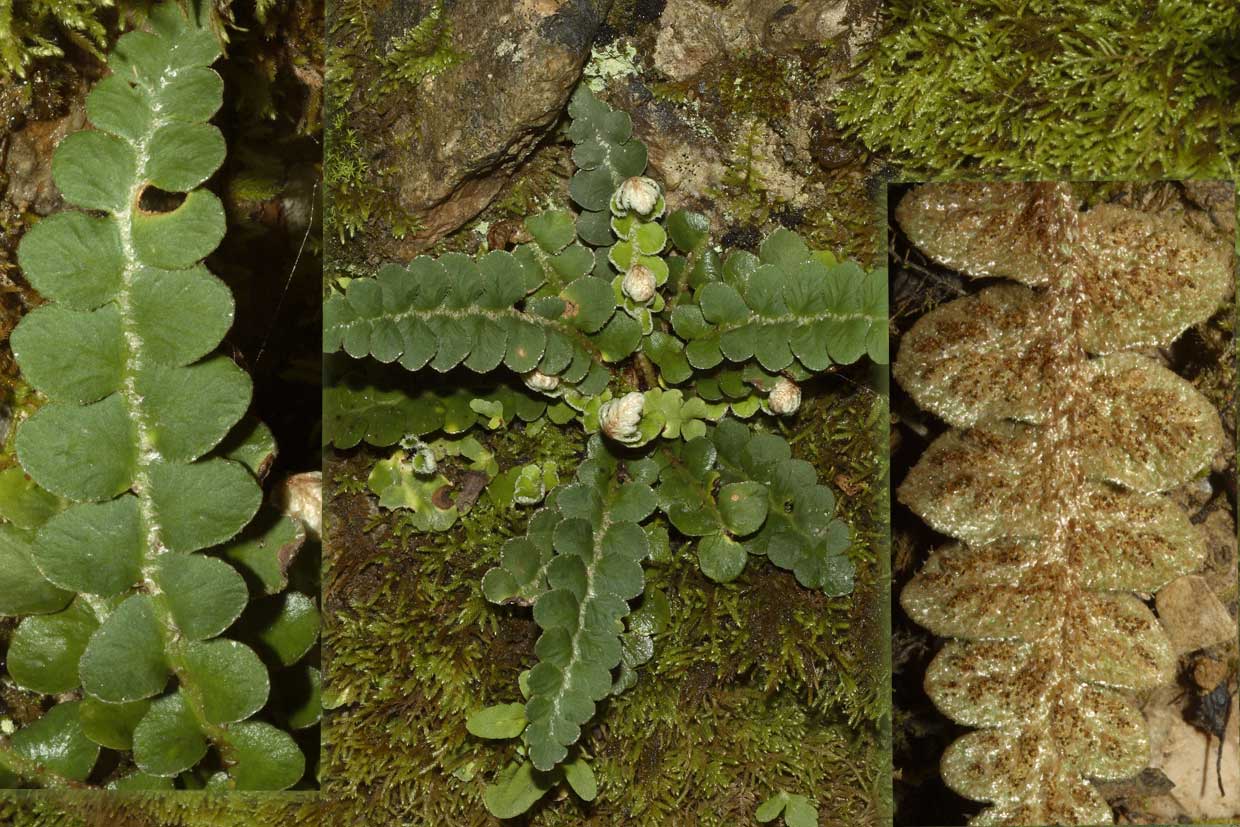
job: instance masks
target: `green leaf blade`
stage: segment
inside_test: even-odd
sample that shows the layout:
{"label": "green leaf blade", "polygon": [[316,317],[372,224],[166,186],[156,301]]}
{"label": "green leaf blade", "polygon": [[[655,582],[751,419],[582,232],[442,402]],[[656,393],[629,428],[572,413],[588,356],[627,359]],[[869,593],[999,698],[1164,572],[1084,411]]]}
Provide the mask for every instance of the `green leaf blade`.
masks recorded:
{"label": "green leaf blade", "polygon": [[545,774],[537,772],[529,762],[512,763],[501,772],[494,783],[487,786],[483,794],[484,805],[493,816],[503,819],[513,818],[524,813],[546,794],[551,786],[550,780]]}
{"label": "green leaf blade", "polygon": [[[96,401],[121,387],[125,350],[120,315],[112,305],[93,311],[75,311],[53,304],[38,308],[25,316],[11,335],[11,346],[27,381],[52,399],[83,404]],[[65,348],[65,342],[81,343],[79,348]]]}
{"label": "green leaf blade", "polygon": [[234,787],[240,791],[259,790],[275,791],[287,789],[297,783],[305,773],[306,759],[296,742],[286,733],[264,722],[248,721],[230,727],[230,740],[237,763],[228,770]]}
{"label": "green leaf blade", "polygon": [[63,777],[83,782],[90,774],[99,756],[99,747],[83,734],[79,713],[80,701],[71,701],[55,705],[36,721],[15,733],[11,739],[12,748],[24,757]]}
{"label": "green leaf blade", "polygon": [[36,563],[48,580],[65,589],[108,597],[121,594],[142,579],[141,567],[146,546],[145,532],[136,496],[126,495],[101,503],[85,503],[73,506],[52,518],[39,532],[33,551]]}
{"label": "green leaf blade", "polygon": [[189,193],[184,202],[171,212],[137,214],[133,219],[132,234],[135,253],[142,264],[168,270],[181,270],[191,268],[217,247],[225,233],[225,217],[222,204],[214,194],[200,189]]}
{"label": "green leaf blade", "polygon": [[507,703],[484,708],[472,714],[467,718],[466,727],[469,732],[478,737],[488,739],[508,739],[518,737],[526,728],[525,705],[521,703]]}
{"label": "green leaf blade", "polygon": [[26,471],[44,488],[75,501],[95,501],[109,499],[130,487],[137,465],[136,441],[125,403],[118,393],[83,407],[49,402],[19,427],[16,443],[18,457]]}
{"label": "green leaf blade", "polygon": [[187,192],[200,185],[216,171],[223,161],[226,150],[223,136],[217,128],[209,124],[184,122],[171,122],[157,129],[150,138],[145,174],[151,184],[169,192]]}
{"label": "green leaf blade", "polygon": [[101,132],[81,131],[67,136],[58,146],[53,156],[52,169],[53,179],[67,201],[82,208],[117,213],[127,210],[137,173],[137,161],[133,149],[124,141]]}
{"label": "green leaf blade", "polygon": [[208,743],[183,692],[178,691],[155,700],[133,730],[132,739],[135,762],[144,773],[157,777],[172,777],[196,765],[207,753]]}
{"label": "green leaf blade", "polygon": [[244,579],[230,565],[218,559],[195,555],[170,553],[161,555],[157,560],[152,578],[161,590],[170,615],[185,638],[191,641],[203,640],[222,633],[240,616],[248,601],[248,592]]}
{"label": "green leaf blade", "polygon": [[34,535],[30,533],[0,522],[0,616],[15,616],[53,612],[63,609],[72,599],[72,592],[58,588],[48,581],[33,563],[31,550]]}
{"label": "green leaf blade", "polygon": [[72,691],[80,685],[78,663],[91,636],[99,624],[95,614],[83,600],[76,600],[63,610],[52,614],[36,615],[24,619],[13,634],[6,657],[9,673],[18,685],[28,690],[45,694],[56,694]]}
{"label": "green leaf blade", "polygon": [[220,459],[209,459],[188,465],[156,462],[149,470],[151,503],[163,532],[164,543],[173,551],[190,552],[221,543],[232,538],[249,522],[257,511],[262,499],[261,491],[248,470],[238,463]]}
{"label": "green leaf blade", "polygon": [[239,642],[226,639],[217,639],[208,641],[187,643],[180,657],[181,669],[186,677],[202,694],[202,712],[207,722],[214,725],[230,724],[247,719],[265,705],[270,689],[270,681],[266,667],[252,649]]}
{"label": "green leaf blade", "polygon": [[79,664],[83,687],[91,695],[107,703],[120,703],[138,700],[158,694],[168,682],[169,668],[164,649],[164,633],[150,596],[136,595],[126,599],[103,622],[90,639]]}

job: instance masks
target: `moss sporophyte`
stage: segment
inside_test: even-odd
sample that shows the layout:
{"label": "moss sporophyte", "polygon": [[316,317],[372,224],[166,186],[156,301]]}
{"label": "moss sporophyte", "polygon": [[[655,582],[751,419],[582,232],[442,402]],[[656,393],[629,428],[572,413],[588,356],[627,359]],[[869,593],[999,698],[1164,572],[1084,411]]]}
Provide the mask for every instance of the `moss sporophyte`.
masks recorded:
{"label": "moss sporophyte", "polygon": [[953,427],[933,442],[901,483],[898,497],[935,530],[957,540],[934,551],[900,596],[908,617],[948,640],[926,671],[925,691],[945,715],[974,730],[954,741],[942,756],[941,773],[949,788],[987,805],[976,824],[1111,824],[1113,810],[1092,781],[1125,779],[1140,773],[1150,762],[1150,737],[1136,695],[1172,682],[1177,659],[1163,627],[1140,597],[1201,566],[1207,549],[1186,512],[1166,492],[1197,477],[1225,446],[1220,414],[1193,385],[1141,350],[1168,347],[1183,331],[1211,317],[1233,291],[1230,241],[1205,235],[1181,213],[1150,212],[1108,203],[1085,210],[1064,184],[926,184],[906,194],[895,213],[909,240],[933,259],[968,276],[1006,280],[933,309],[904,336],[892,373],[916,401]]}
{"label": "moss sporophyte", "polygon": [[[372,492],[415,513],[421,531],[445,530],[460,516],[449,482],[431,456],[463,455],[499,502],[536,506],[522,535],[503,543],[500,564],[483,577],[481,591],[494,604],[529,607],[538,628],[537,663],[518,676],[521,699],[485,708],[468,717],[468,732],[482,738],[515,739],[515,756],[483,792],[487,809],[504,819],[521,814],[562,781],[585,801],[597,795],[596,775],[578,741],[605,699],[631,688],[668,620],[667,597],[645,590],[644,560],[669,557],[669,536],[691,543],[703,574],[719,583],[735,580],[755,555],[792,572],[802,587],[841,597],[853,591],[852,530],[836,516],[836,499],[809,462],[794,458],[777,419],[799,409],[802,382],[837,365],[887,360],[886,275],[808,248],[795,233],[780,229],[763,241],[757,254],[712,248],[706,218],[683,210],[668,211],[659,183],[646,176],[647,154],[626,113],[612,110],[582,86],[568,107],[575,171],[568,189],[577,210],[555,209],[525,219],[531,242],[473,257],[457,253],[383,266],[372,277],[352,278],[325,303],[325,349],[418,372],[464,370],[480,375],[479,388],[425,386],[413,395],[367,385],[360,361],[327,391],[325,438],[339,446],[404,443],[368,480]],[[580,427],[590,438],[572,476],[560,481],[555,463],[500,470],[484,447],[464,432],[520,421],[528,428]],[[788,819],[800,823],[809,803],[801,796],[783,797]],[[518,384],[494,376],[499,369],[521,378]],[[420,438],[439,432],[447,435],[426,444]]]}
{"label": "moss sporophyte", "polygon": [[[85,108],[94,129],[72,133],[60,143],[51,162],[55,184],[72,207],[40,221],[25,234],[17,253],[24,277],[49,302],[25,315],[10,340],[24,377],[45,399],[39,409],[18,425],[15,443],[20,466],[0,472],[0,615],[22,618],[9,638],[5,666],[13,684],[56,701],[0,738],[1,785],[76,786],[103,784],[120,789],[168,789],[177,786],[254,790],[284,789],[301,781],[307,761],[291,732],[317,722],[317,702],[261,713],[285,686],[317,682],[317,670],[301,661],[318,639],[318,611],[310,597],[288,588],[287,566],[305,538],[300,523],[261,509],[261,483],[276,449],[269,429],[245,415],[251,400],[251,378],[216,349],[233,321],[233,295],[201,262],[225,235],[224,213],[218,198],[200,186],[225,160],[224,136],[207,121],[222,103],[223,81],[209,66],[220,56],[220,41],[195,17],[171,1],[152,8],[146,29],[121,36],[107,60],[110,73],[90,91]],[[165,213],[138,207],[147,189],[184,194],[181,204]]]}

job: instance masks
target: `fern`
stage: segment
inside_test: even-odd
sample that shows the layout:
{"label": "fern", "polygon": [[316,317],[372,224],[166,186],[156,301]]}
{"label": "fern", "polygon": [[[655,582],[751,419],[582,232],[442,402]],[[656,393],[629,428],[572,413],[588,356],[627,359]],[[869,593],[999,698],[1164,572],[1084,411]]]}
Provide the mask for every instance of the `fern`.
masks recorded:
{"label": "fern", "polygon": [[[243,571],[278,593],[286,582],[275,556],[295,552],[304,536],[284,518],[268,519],[234,542],[260,509],[259,477],[275,451],[269,430],[243,418],[252,395],[249,376],[215,349],[231,323],[234,308],[229,290],[200,264],[225,234],[220,200],[200,186],[220,165],[226,152],[222,134],[206,122],[220,105],[223,83],[209,66],[220,54],[218,39],[171,2],[153,9],[148,30],[122,36],[108,60],[111,72],[87,97],[87,113],[97,129],[70,134],[52,158],[54,180],[67,201],[81,210],[56,213],[29,230],[18,251],[27,280],[51,302],[25,315],[10,339],[23,374],[49,400],[17,430],[17,456],[34,483],[21,497],[48,505],[38,519],[4,530],[3,543],[16,568],[5,572],[2,591],[24,595],[0,607],[5,613],[28,614],[14,633],[6,664],[17,684],[46,695],[84,691],[83,700],[63,702],[0,746],[0,763],[28,781],[56,784],[86,780],[102,747],[131,752],[139,771],[117,783],[130,787],[168,787],[214,748],[223,766],[210,784],[245,789],[283,789],[300,780],[306,758],[290,734],[253,716],[267,704],[273,675],[253,647],[220,635],[231,627],[258,642],[284,667],[297,662],[317,637],[317,611],[305,596],[284,593],[275,604],[252,601]],[[141,206],[143,193],[153,189],[185,194],[182,203],[166,213],[149,212]]]}
{"label": "fern", "polygon": [[[653,636],[668,622],[667,598],[645,591],[642,563],[649,557],[669,558],[671,538],[692,540],[702,573],[720,583],[736,579],[754,555],[793,572],[802,585],[839,597],[853,591],[852,531],[835,516],[835,497],[774,429],[774,417],[794,415],[802,402],[799,382],[834,364],[885,358],[886,276],[809,250],[797,235],[780,229],[763,243],[761,258],[738,252],[722,258],[710,245],[706,217],[667,206],[658,182],[645,177],[646,147],[632,135],[632,122],[581,87],[569,106],[576,170],[568,189],[579,213],[556,208],[524,220],[531,240],[510,252],[488,251],[475,260],[458,253],[382,267],[373,278],[352,279],[327,301],[325,350],[388,363],[419,375],[465,368],[486,388],[380,385],[376,368],[342,370],[348,380],[328,392],[329,406],[351,406],[326,413],[336,445],[389,444],[403,437],[408,460],[399,452],[381,464],[401,467],[401,484],[430,530],[455,518],[455,510],[433,515],[423,501],[451,486],[416,441],[433,430],[454,433],[522,420],[533,428],[576,423],[589,435],[588,454],[572,481],[552,488],[528,520],[526,534],[503,545],[501,564],[484,575],[482,591],[494,603],[531,607],[541,633],[534,651],[539,661],[517,681],[526,700],[482,709],[467,720],[468,731],[482,738],[521,739],[518,755],[486,789],[484,803],[497,817],[516,817],[561,781],[587,801],[598,792],[592,769],[577,745],[603,699],[629,689],[654,651]],[[534,504],[544,492],[515,494],[519,481],[545,488],[546,468],[521,467],[501,471],[493,485],[509,486],[497,501]],[[531,396],[494,383],[500,370],[519,374]]]}
{"label": "fern", "polygon": [[833,518],[836,502],[830,489],[817,483],[815,470],[807,461],[792,459],[790,445],[781,437],[768,433],[755,433],[737,420],[725,420],[703,437],[672,449],[659,483],[660,506],[676,529],[685,535],[699,537],[699,555],[705,574],[723,583],[740,575],[750,554],[765,556],[778,566],[793,571],[801,585],[835,596],[849,594],[853,590],[854,566],[845,553],[851,543],[851,532],[845,524]]}
{"label": "fern", "polygon": [[850,364],[865,355],[880,363],[886,362],[886,281],[881,270],[867,274],[853,262],[837,264],[830,255],[814,257],[799,238],[787,231],[774,234],[762,245],[759,257],[743,252],[734,253],[723,264],[720,281],[710,281],[697,292],[694,303],[681,303],[671,317],[675,332],[686,341],[685,356],[694,369],[711,369],[724,360],[743,363],[755,358],[765,370],[776,372],[789,368],[795,360],[808,371],[822,371],[832,364]]}
{"label": "fern", "polygon": [[503,365],[520,374],[537,370],[578,386],[583,393],[597,392],[607,381],[606,361],[615,361],[628,354],[637,343],[608,325],[616,308],[609,286],[587,276],[573,280],[555,297],[536,298],[520,309],[513,306],[543,283],[541,274],[531,274],[512,253],[493,251],[476,263],[464,255],[450,254],[438,260],[420,256],[407,269],[389,265],[372,278],[351,280],[344,296],[332,296],[324,306],[327,353],[341,348],[353,358],[369,355],[384,363],[397,361],[409,371],[428,366],[442,373],[459,365],[483,374]]}
{"label": "fern", "polygon": [[[450,435],[465,432],[475,427],[497,428],[516,421],[531,422],[540,419],[547,411],[548,399],[518,384],[489,384],[478,386],[463,383],[451,389],[418,386],[410,382],[407,373],[369,364],[361,371],[343,366],[324,391],[324,441],[342,449],[350,448],[363,441],[374,446],[389,446],[401,441],[403,437],[421,437],[439,430]],[[329,361],[329,373],[340,363]]]}
{"label": "fern", "polygon": [[1129,348],[1169,345],[1187,326],[1207,319],[1232,290],[1228,243],[1209,242],[1178,215],[1148,214],[1109,204],[1082,213],[1066,186],[1020,184],[925,185],[906,195],[895,214],[912,241],[931,256],[972,276],[1002,276],[1034,286],[999,284],[926,313],[904,338],[892,373],[919,403],[955,426],[931,445],[900,486],[898,497],[937,530],[962,541],[936,550],[902,592],[901,602],[912,619],[950,640],[928,669],[926,691],[945,715],[977,730],[957,740],[942,757],[942,777],[960,795],[990,804],[976,824],[1094,824],[1112,821],[1111,809],[1088,779],[1121,779],[1142,771],[1150,758],[1145,722],[1131,694],[1172,680],[1176,656],[1157,620],[1135,593],[1148,593],[1202,564],[1205,548],[1184,511],[1161,493],[1189,480],[1209,464],[1225,442],[1217,411],[1187,381]]}

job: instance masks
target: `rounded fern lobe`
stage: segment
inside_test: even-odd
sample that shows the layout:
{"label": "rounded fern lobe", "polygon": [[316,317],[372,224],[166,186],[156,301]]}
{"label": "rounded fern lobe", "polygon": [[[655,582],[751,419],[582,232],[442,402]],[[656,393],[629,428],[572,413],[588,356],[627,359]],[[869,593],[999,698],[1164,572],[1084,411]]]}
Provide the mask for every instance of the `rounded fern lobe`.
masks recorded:
{"label": "rounded fern lobe", "polygon": [[52,169],[54,181],[68,202],[81,208],[116,213],[124,212],[129,206],[132,183],[138,175],[137,160],[133,148],[121,139],[102,132],[84,131],[71,134],[61,142],[53,156]]}
{"label": "rounded fern lobe", "polygon": [[184,202],[173,211],[162,213],[139,213],[134,216],[132,228],[134,249],[138,260],[141,264],[161,269],[176,270],[191,268],[214,250],[223,238],[226,227],[224,210],[217,196],[205,190],[194,190],[188,194]]}
{"label": "rounded fern lobe", "polygon": [[170,366],[182,366],[195,361],[213,350],[222,340],[234,319],[234,300],[231,292],[223,282],[200,265],[187,270],[174,271],[141,268],[134,274],[130,295],[131,325],[144,344],[145,352],[157,363]]}
{"label": "rounded fern lobe", "polygon": [[213,458],[186,465],[162,462],[156,463],[149,468],[149,494],[155,515],[163,529],[164,542],[171,551],[190,552],[216,545],[231,539],[252,519],[261,503],[262,492],[248,470],[239,463],[217,458]]}
{"label": "rounded fern lobe", "polygon": [[211,124],[172,122],[160,127],[151,135],[149,148],[150,156],[144,171],[146,177],[152,185],[171,192],[187,192],[206,181],[222,164],[226,150],[223,134]]}
{"label": "rounded fern lobe", "polygon": [[152,597],[145,595],[135,595],[125,599],[104,621],[91,637],[79,664],[83,687],[88,694],[106,703],[124,703],[154,696],[163,690],[169,679],[170,669],[165,652],[165,630],[159,619]]}
{"label": "rounded fern lobe", "polygon": [[99,747],[84,736],[79,712],[82,701],[66,701],[51,707],[42,717],[16,732],[10,739],[11,748],[24,758],[37,763],[46,769],[65,778],[77,781],[86,781],[99,757]]}
{"label": "rounded fern lobe", "polygon": [[212,640],[188,643],[180,653],[180,664],[184,678],[202,693],[202,710],[206,723],[216,725],[231,724],[249,718],[265,705],[270,689],[270,679],[266,668],[253,650],[244,644],[233,640],[220,638]]}
{"label": "rounded fern lobe", "polygon": [[42,614],[61,610],[71,601],[74,593],[56,587],[45,578],[35,565],[32,556],[33,532],[23,530],[6,523],[0,522],[0,616],[17,616],[29,614]]}
{"label": "rounded fern lobe", "polygon": [[44,488],[74,501],[99,501],[113,498],[131,486],[137,463],[136,437],[123,400],[119,394],[114,394],[84,407],[52,402],[42,407],[19,428],[16,440],[18,458],[28,474]]}
{"label": "rounded fern lobe", "polygon": [[93,217],[81,212],[65,211],[48,217],[35,224],[23,237],[18,249],[18,262],[26,278],[45,298],[62,303],[72,309],[91,310],[112,300],[120,289],[125,262],[121,246],[120,231],[115,219],[108,217]]}
{"label": "rounded fern lobe", "polygon": [[258,721],[247,721],[229,727],[235,763],[228,772],[232,787],[241,791],[267,790],[271,791],[288,789],[298,782],[305,773],[305,757],[295,741],[286,733],[269,724]]}
{"label": "rounded fern lobe", "polygon": [[133,702],[115,704],[105,703],[88,696],[83,700],[80,712],[84,733],[93,741],[101,746],[116,750],[133,750],[134,729],[146,714],[152,702],[145,699]]}
{"label": "rounded fern lobe", "polygon": [[18,685],[28,690],[44,694],[56,694],[74,691],[80,684],[78,663],[90,637],[99,624],[94,611],[81,599],[74,601],[62,611],[45,615],[35,615],[24,619],[12,636],[6,658],[9,674]]}
{"label": "rounded fern lobe", "polygon": [[150,410],[146,430],[149,443],[165,461],[183,463],[198,459],[219,444],[244,415],[249,406],[252,389],[250,377],[226,356],[216,355],[187,367],[169,367],[153,365],[139,371],[134,380],[135,389]]}
{"label": "rounded fern lobe", "polygon": [[[11,335],[11,346],[27,380],[51,399],[82,404],[96,401],[121,388],[126,347],[123,335],[120,314],[113,304],[91,311],[76,311],[51,303],[25,315]],[[76,348],[65,348],[65,342],[80,343]]]}
{"label": "rounded fern lobe", "polygon": [[66,589],[106,597],[122,594],[141,580],[145,529],[136,496],[128,494],[100,503],[84,503],[73,506],[53,517],[39,530],[33,552],[36,563],[49,580]]}
{"label": "rounded fern lobe", "polygon": [[144,773],[158,777],[173,777],[197,764],[207,754],[209,744],[199,727],[184,693],[178,690],[153,701],[132,732],[132,746],[135,762]]}
{"label": "rounded fern lobe", "polygon": [[203,640],[220,634],[238,618],[248,602],[248,590],[244,579],[231,565],[218,559],[200,555],[178,554],[166,554],[157,559],[153,578],[161,590],[173,620],[187,639],[192,641]]}

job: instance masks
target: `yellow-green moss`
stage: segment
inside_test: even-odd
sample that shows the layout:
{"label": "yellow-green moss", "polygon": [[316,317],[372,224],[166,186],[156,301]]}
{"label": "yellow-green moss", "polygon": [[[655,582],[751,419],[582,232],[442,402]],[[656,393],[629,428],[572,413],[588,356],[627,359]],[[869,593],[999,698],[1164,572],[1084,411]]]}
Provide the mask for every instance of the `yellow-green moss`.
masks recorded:
{"label": "yellow-green moss", "polygon": [[985,0],[964,4],[950,0],[896,0],[887,4],[885,31],[872,48],[856,81],[838,98],[840,119],[868,144],[915,174],[937,176],[974,172],[1010,171],[1023,174],[1121,178],[1232,177],[1234,153],[1240,140],[1240,111],[1235,107],[1240,59],[1234,46],[1240,36],[1240,8],[1228,0],[1180,0],[1152,3],[1140,0],[1100,3],[1089,0]]}

